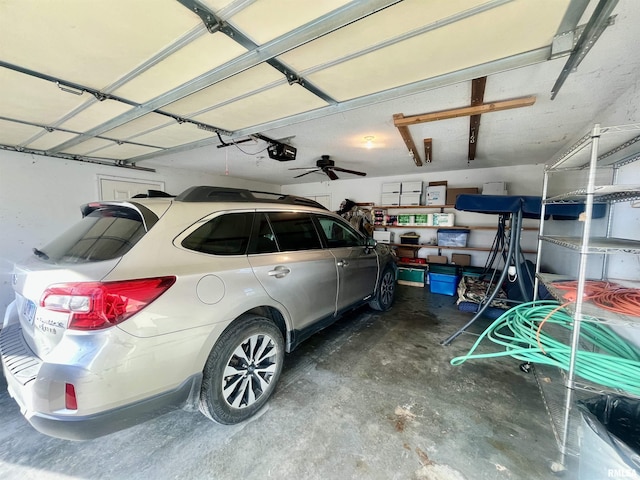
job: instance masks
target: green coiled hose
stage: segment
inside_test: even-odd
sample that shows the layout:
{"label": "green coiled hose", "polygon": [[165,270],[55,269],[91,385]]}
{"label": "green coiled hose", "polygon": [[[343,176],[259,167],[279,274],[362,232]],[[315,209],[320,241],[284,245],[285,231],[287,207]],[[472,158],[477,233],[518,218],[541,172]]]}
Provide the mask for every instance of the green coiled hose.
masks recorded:
{"label": "green coiled hose", "polygon": [[[554,325],[566,330],[571,334],[573,330],[573,317],[555,301],[536,301],[522,304],[507,311],[492,323],[480,336],[466,355],[454,358],[449,362],[455,366],[472,359],[482,359],[509,356],[525,362],[556,366],[565,370],[569,369],[571,346],[558,340],[545,331],[548,325]],[[593,319],[581,322],[580,337],[580,347],[576,353],[575,374],[588,381],[611,388],[623,390],[633,395],[640,396],[640,350],[624,340],[604,324]],[[473,354],[485,337],[504,348],[504,351],[480,354]],[[545,322],[537,339],[538,327]]]}

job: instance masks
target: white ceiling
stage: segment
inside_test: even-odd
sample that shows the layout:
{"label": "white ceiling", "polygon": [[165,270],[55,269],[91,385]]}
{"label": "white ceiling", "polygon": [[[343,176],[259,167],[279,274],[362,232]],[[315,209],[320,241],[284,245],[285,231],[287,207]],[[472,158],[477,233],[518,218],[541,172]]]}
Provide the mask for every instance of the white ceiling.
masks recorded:
{"label": "white ceiling", "polygon": [[[241,0],[110,0],[41,2],[36,0],[0,0],[0,146],[8,149],[143,168],[170,166],[281,184],[329,180],[325,175],[312,174],[296,179],[290,168],[313,166],[320,155],[329,154],[338,166],[378,176],[545,162],[572,141],[639,78],[640,9],[634,0],[620,0],[614,10],[615,23],[607,28],[577,70],[570,74],[553,102],[549,95],[571,52],[551,45],[571,36],[561,34],[587,22],[599,3],[595,0],[374,0],[363,1]],[[392,119],[397,112],[408,116],[471,105],[471,79],[487,75],[484,103],[535,95],[534,106],[482,114],[475,159],[468,162],[469,116],[409,126],[409,131],[424,161],[423,138],[433,138],[433,163],[416,167]],[[256,134],[284,141],[297,148],[297,160],[282,163],[268,158],[265,141],[250,137]],[[220,139],[226,143],[249,140],[219,149]],[[373,136],[373,148],[364,148],[367,136]]]}

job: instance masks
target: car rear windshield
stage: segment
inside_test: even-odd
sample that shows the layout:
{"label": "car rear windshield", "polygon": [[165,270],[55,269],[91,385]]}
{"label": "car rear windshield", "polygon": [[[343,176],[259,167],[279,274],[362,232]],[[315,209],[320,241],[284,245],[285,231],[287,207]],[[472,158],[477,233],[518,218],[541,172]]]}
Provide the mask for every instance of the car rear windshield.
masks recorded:
{"label": "car rear windshield", "polygon": [[75,225],[40,250],[36,252],[40,257],[47,261],[58,264],[73,264],[95,262],[109,260],[123,256],[127,252],[143,237],[146,232],[142,218],[136,210],[130,208],[117,206],[107,206],[96,209]]}

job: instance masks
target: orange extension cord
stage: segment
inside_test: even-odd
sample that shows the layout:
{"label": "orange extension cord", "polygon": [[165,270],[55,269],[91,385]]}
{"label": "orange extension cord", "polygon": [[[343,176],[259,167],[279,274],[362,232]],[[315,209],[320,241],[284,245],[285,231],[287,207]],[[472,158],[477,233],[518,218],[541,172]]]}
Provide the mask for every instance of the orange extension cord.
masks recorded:
{"label": "orange extension cord", "polygon": [[[592,302],[596,305],[606,310],[626,315],[640,316],[640,289],[625,288],[618,284],[602,281],[586,281],[584,288],[584,299]],[[543,353],[545,353],[540,340],[540,334],[543,326],[550,317],[556,312],[574,302],[577,297],[577,281],[562,281],[560,282],[554,282],[554,286],[559,289],[568,291],[562,296],[567,302],[552,310],[543,320],[539,325],[536,334],[536,338],[538,345]]]}
{"label": "orange extension cord", "polygon": [[[584,299],[590,301],[599,307],[606,310],[626,315],[640,316],[640,289],[627,288],[617,284],[603,281],[586,281],[584,291]],[[562,297],[567,301],[572,302],[576,300],[577,281],[566,281],[564,282],[554,282],[554,286],[568,292]]]}

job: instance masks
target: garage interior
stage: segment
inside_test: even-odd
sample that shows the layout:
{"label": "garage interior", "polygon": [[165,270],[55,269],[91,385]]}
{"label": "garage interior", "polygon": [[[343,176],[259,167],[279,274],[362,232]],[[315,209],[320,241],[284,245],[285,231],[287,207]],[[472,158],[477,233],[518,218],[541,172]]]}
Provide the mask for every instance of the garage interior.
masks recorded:
{"label": "garage interior", "polygon": [[[178,411],[94,441],[77,443],[42,436],[24,420],[0,376],[0,477],[5,478],[416,478],[421,479],[580,478],[579,414],[572,404],[606,389],[567,389],[557,369],[534,368],[511,356],[468,360],[457,366],[449,362],[466,354],[493,320],[483,315],[446,347],[440,343],[475,316],[457,308],[457,292],[434,293],[429,268],[485,267],[490,256],[499,214],[454,209],[455,197],[427,205],[430,186],[484,194],[497,187],[508,196],[544,197],[588,187],[591,146],[604,128],[600,149],[594,149],[600,167],[594,181],[627,187],[622,201],[612,200],[603,216],[571,221],[524,219],[519,238],[524,257],[544,273],[618,280],[637,289],[639,247],[633,243],[585,267],[581,250],[570,252],[538,240],[541,222],[553,235],[578,236],[592,222],[594,235],[639,241],[640,61],[640,11],[633,0],[392,0],[301,2],[282,0],[75,1],[47,2],[6,0],[0,3],[0,219],[0,314],[12,301],[12,265],[80,218],[79,205],[98,199],[125,199],[153,188],[176,195],[193,185],[225,186],[309,197],[338,212],[348,199],[373,215],[376,208],[386,217],[414,216],[407,224],[372,225],[373,232],[391,232],[406,274],[419,276],[399,284],[393,309],[383,313],[359,309],[311,338],[287,357],[279,388],[261,414],[240,426],[217,426],[193,412]],[[456,227],[469,227],[465,246],[440,248],[435,226],[416,224],[415,216],[426,213],[454,213]],[[382,200],[387,186],[420,183],[417,208],[397,207]],[[547,180],[548,167],[565,161],[565,152],[587,159],[560,180]],[[621,337],[637,343],[637,315],[624,318]],[[556,419],[571,410],[570,432],[559,432]],[[418,249],[399,240],[412,230],[418,234]],[[494,353],[497,347],[484,339],[476,353]]]}

